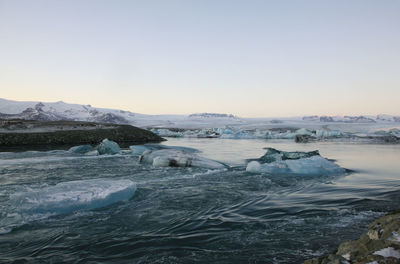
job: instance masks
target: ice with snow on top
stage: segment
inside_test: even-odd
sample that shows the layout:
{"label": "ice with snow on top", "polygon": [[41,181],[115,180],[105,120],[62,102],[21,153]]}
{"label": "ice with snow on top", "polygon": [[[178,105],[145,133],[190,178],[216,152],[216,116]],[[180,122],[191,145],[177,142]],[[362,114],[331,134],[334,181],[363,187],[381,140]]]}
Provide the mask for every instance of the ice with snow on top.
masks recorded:
{"label": "ice with snow on top", "polygon": [[387,247],[387,248],[382,249],[373,253],[373,255],[378,255],[382,256],[386,258],[388,257],[392,257],[398,259],[400,259],[400,251],[395,249],[391,247]]}
{"label": "ice with snow on top", "polygon": [[139,160],[142,163],[150,164],[154,166],[161,167],[167,167],[165,166],[174,167],[198,167],[212,169],[218,169],[225,168],[225,165],[216,161],[198,156],[194,153],[182,150],[174,149],[163,149],[159,150],[145,151],[140,157]]}
{"label": "ice with snow on top", "polygon": [[346,171],[335,163],[324,158],[319,155],[318,151],[304,152],[289,152],[279,151],[269,147],[267,153],[259,159],[252,160],[247,164],[246,171],[255,173],[264,172],[278,174],[284,173],[288,174],[311,175],[336,175],[345,173]]}
{"label": "ice with snow on top", "polygon": [[64,182],[51,186],[35,190],[29,189],[23,192],[13,194],[10,201],[16,212],[26,214],[64,214],[80,210],[89,210],[107,206],[117,202],[130,200],[136,190],[136,185],[130,180],[90,179],[92,180],[83,180]]}

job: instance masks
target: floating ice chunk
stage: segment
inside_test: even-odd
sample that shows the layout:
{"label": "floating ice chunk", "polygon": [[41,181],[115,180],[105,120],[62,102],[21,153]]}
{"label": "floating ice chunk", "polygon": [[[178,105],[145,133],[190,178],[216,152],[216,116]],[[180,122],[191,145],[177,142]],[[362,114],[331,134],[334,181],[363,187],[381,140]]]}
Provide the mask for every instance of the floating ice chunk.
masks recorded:
{"label": "floating ice chunk", "polygon": [[314,135],[312,132],[304,128],[302,128],[295,131],[296,136],[297,135],[310,135],[310,136]]}
{"label": "floating ice chunk", "polygon": [[99,154],[98,150],[92,150],[94,151],[90,151],[84,154],[84,155],[89,156],[98,156]]}
{"label": "floating ice chunk", "polygon": [[342,168],[336,164],[322,157],[318,156],[314,156],[314,157],[291,160],[277,161],[269,163],[260,164],[258,171],[255,170],[256,166],[254,165],[256,161],[253,161],[248,164],[246,169],[247,171],[256,172],[260,171],[264,172],[273,173],[287,173],[291,174],[312,175],[325,175],[340,174],[345,173],[345,169]]}
{"label": "floating ice chunk", "polygon": [[153,148],[143,145],[134,145],[129,147],[131,151],[131,154],[138,155],[142,155],[145,151],[154,150]]}
{"label": "floating ice chunk", "polygon": [[387,247],[387,248],[382,249],[373,253],[373,255],[378,255],[382,256],[386,258],[387,257],[392,257],[398,259],[400,259],[400,251],[395,249],[391,247]]}
{"label": "floating ice chunk", "polygon": [[121,150],[119,146],[116,142],[108,140],[109,139],[104,139],[97,147],[97,149],[100,155],[107,154],[115,154],[120,153]]}
{"label": "floating ice chunk", "polygon": [[268,131],[267,130],[266,137],[268,139],[294,139],[296,135],[296,133],[289,130],[285,131],[287,132]]}
{"label": "floating ice chunk", "polygon": [[116,202],[129,200],[133,195],[136,189],[136,185],[131,180],[117,180],[93,179],[91,180],[84,180],[65,182],[38,190],[28,190],[24,192],[14,194],[11,198],[11,203],[15,208],[18,213],[29,214],[64,214],[79,210],[89,210],[107,206]]}
{"label": "floating ice chunk", "polygon": [[156,134],[161,137],[183,137],[183,132],[179,131],[175,131],[168,129],[156,128],[154,128],[150,131]]}
{"label": "floating ice chunk", "polygon": [[259,162],[255,161],[250,161],[252,162],[249,162],[246,168],[246,171],[250,172],[257,173],[261,171],[261,164]]}
{"label": "floating ice chunk", "polygon": [[200,152],[196,149],[187,147],[177,146],[169,146],[158,144],[146,144],[144,145],[136,145],[130,146],[131,154],[138,155],[142,155],[145,151],[149,151],[165,149],[172,149],[181,150],[194,153],[196,152]]}
{"label": "floating ice chunk", "polygon": [[318,150],[307,152],[290,152],[280,151],[273,148],[265,148],[267,151],[265,155],[256,160],[262,163],[269,163],[277,161],[288,160],[292,159],[293,160],[315,156],[319,156],[319,154]]}
{"label": "floating ice chunk", "polygon": [[154,158],[153,161],[152,165],[156,167],[166,167],[170,166],[170,161],[168,157],[164,157],[158,156]]}
{"label": "floating ice chunk", "polygon": [[319,138],[334,137],[338,137],[342,136],[342,135],[341,131],[336,129],[337,130],[320,129],[318,130],[316,130],[316,136]]}
{"label": "floating ice chunk", "polygon": [[[304,152],[287,152],[281,151],[271,148],[267,148],[268,150],[266,154],[260,158],[255,160],[251,160],[246,167],[246,171],[255,172],[280,173],[310,175],[326,175],[341,174],[347,171],[333,162],[326,159],[320,156],[318,151]],[[260,165],[258,166],[255,162],[256,162]]]}
{"label": "floating ice chunk", "polygon": [[160,149],[162,150],[145,151],[140,157],[139,162],[144,163],[151,164],[155,166],[185,167],[199,167],[213,169],[225,168],[225,165],[216,161],[215,161],[198,156],[196,154],[182,150],[172,149]]}
{"label": "floating ice chunk", "polygon": [[71,147],[68,151],[70,152],[80,154],[84,154],[92,151],[95,149],[90,145],[79,145],[81,146],[77,146]]}

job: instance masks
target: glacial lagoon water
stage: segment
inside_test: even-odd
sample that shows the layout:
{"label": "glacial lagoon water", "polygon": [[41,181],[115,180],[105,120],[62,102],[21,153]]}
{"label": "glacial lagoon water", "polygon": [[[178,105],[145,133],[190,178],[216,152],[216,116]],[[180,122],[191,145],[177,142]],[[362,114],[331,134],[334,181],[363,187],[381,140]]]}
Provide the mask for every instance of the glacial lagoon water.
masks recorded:
{"label": "glacial lagoon water", "polygon": [[[114,155],[88,156],[73,154],[63,150],[42,152],[33,151],[0,153],[0,263],[261,263],[300,263],[306,259],[331,252],[341,242],[358,237],[372,220],[388,211],[400,208],[400,146],[388,145],[319,142],[307,144],[297,144],[288,140],[247,140],[172,138],[162,144],[173,146],[182,146],[198,149],[203,157],[220,161],[230,166],[226,169],[159,167],[138,163],[138,157],[127,153]],[[339,166],[353,171],[342,175],[286,175],[246,172],[246,159],[257,158],[265,154],[265,146],[287,151],[304,151],[319,150],[322,156],[335,160]]]}

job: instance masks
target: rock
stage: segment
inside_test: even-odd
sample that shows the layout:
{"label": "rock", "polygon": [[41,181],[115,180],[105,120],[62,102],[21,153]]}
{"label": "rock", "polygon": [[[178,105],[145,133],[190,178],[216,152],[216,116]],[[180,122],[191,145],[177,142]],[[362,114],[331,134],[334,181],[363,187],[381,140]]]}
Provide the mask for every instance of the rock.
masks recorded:
{"label": "rock", "polygon": [[295,136],[295,142],[298,143],[307,143],[315,138],[311,137],[313,136],[307,135],[301,135],[299,134]]}
{"label": "rock", "polygon": [[26,150],[63,149],[67,149],[73,146],[82,145],[95,145],[105,138],[117,142],[120,146],[125,147],[136,144],[143,144],[151,142],[162,142],[164,139],[149,131],[128,125],[105,124],[89,122],[67,121],[56,121],[48,122],[20,120],[9,120],[1,122],[6,127],[0,135],[0,151],[19,150]]}
{"label": "rock", "polygon": [[400,138],[399,138],[395,136],[383,136],[379,138],[385,143],[400,143]]}
{"label": "rock", "polygon": [[364,264],[368,263],[379,264],[381,263],[388,264],[400,263],[400,211],[396,211],[388,214],[376,220],[371,224],[366,232],[357,240],[350,241],[340,244],[335,253],[324,257],[310,259],[303,262],[306,264],[339,263],[351,263]]}

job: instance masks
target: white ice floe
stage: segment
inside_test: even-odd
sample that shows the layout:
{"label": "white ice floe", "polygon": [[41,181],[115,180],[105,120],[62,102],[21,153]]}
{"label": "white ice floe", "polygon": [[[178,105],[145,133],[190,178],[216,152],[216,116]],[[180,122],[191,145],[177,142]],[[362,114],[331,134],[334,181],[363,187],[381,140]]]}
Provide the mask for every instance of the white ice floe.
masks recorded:
{"label": "white ice floe", "polygon": [[347,253],[341,256],[347,260],[350,260],[350,253]]}
{"label": "white ice floe", "polygon": [[92,179],[90,180],[83,180],[64,182],[36,190],[28,189],[22,192],[13,194],[10,200],[14,213],[33,215],[31,214],[42,215],[64,214],[80,210],[89,210],[107,206],[116,202],[129,200],[133,195],[136,189],[136,184],[129,180]]}
{"label": "white ice floe", "polygon": [[261,164],[259,162],[255,161],[250,161],[252,162],[249,162],[246,168],[246,171],[251,172],[257,173],[261,171]]}
{"label": "white ice floe", "polygon": [[187,151],[174,149],[163,149],[159,150],[147,151],[141,155],[139,160],[141,163],[145,163],[150,164],[154,166],[159,166],[166,167],[164,166],[177,167],[198,167],[211,169],[215,169],[226,168],[223,164],[213,160],[201,157],[193,153]]}
{"label": "white ice floe", "polygon": [[400,251],[395,249],[391,247],[387,247],[387,248],[382,249],[373,253],[374,255],[378,255],[382,256],[386,258],[387,257],[392,257],[398,259],[400,259]]}
{"label": "white ice floe", "polygon": [[304,152],[289,152],[279,151],[269,147],[266,154],[260,158],[252,161],[247,164],[246,171],[251,172],[262,172],[282,174],[283,173],[290,174],[313,175],[333,175],[346,173],[346,171],[335,163],[324,158],[319,155],[318,151]]}
{"label": "white ice floe", "polygon": [[287,160],[268,163],[262,164],[257,165],[255,161],[250,162],[247,166],[246,171],[253,172],[282,173],[294,174],[311,175],[325,175],[340,174],[345,173],[345,169],[342,168],[336,164],[322,157],[318,156],[313,157],[294,160]]}

